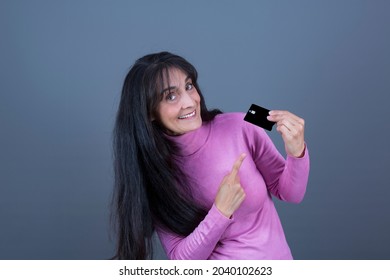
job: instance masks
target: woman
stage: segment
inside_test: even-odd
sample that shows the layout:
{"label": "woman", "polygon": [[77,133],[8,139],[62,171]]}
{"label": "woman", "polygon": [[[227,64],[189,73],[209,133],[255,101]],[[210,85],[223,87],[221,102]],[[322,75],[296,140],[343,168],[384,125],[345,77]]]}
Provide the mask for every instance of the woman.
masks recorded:
{"label": "woman", "polygon": [[218,110],[208,110],[197,82],[197,70],[183,58],[167,52],[162,52],[144,56],[135,62],[125,79],[114,131],[114,156],[115,178],[114,203],[117,221],[118,241],[116,259],[143,259],[152,257],[151,237],[155,229],[167,254],[170,259],[293,259],[270,195],[289,202],[300,202],[305,193],[309,170],[309,159],[304,140],[304,120],[286,111],[271,111],[268,119],[275,122],[285,144],[287,159],[283,158],[263,130],[243,120],[244,113],[222,113]]}

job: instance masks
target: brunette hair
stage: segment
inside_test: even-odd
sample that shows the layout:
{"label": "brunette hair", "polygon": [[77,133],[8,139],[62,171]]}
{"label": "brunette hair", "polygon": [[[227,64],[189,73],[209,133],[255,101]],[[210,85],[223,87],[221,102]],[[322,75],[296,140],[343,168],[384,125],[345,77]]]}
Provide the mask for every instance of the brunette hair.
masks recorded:
{"label": "brunette hair", "polygon": [[161,97],[161,87],[167,78],[168,70],[174,68],[181,70],[188,75],[199,94],[201,99],[200,104],[202,121],[209,121],[222,111],[216,110],[208,110],[203,96],[197,82],[198,75],[195,67],[183,58],[168,52],[162,52],[147,55],[137,60],[128,73],[124,82],[113,134],[114,173],[113,214],[117,238],[117,243],[115,259],[148,259],[153,257],[152,235],[156,226],[182,236],[187,236],[194,230],[203,219],[207,212],[192,199],[188,177],[179,168],[171,155],[178,152],[176,146],[164,136],[164,128],[156,121],[152,120]]}

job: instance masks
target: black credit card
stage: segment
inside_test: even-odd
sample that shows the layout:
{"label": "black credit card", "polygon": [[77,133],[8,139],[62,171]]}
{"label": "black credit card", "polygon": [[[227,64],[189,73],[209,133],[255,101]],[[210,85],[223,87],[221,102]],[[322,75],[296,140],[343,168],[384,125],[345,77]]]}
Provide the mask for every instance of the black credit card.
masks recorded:
{"label": "black credit card", "polygon": [[248,122],[263,128],[267,130],[271,131],[273,126],[276,122],[269,121],[267,118],[268,115],[270,110],[264,108],[260,106],[253,104],[252,104],[244,118],[244,120]]}

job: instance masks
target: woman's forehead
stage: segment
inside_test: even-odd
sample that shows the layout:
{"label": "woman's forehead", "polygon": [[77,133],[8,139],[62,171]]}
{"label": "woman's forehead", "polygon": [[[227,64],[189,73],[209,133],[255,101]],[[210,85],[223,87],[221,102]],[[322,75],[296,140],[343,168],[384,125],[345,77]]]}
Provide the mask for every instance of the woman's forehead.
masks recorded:
{"label": "woman's forehead", "polygon": [[179,84],[184,82],[190,78],[190,76],[186,72],[181,69],[177,68],[167,68],[162,71],[162,72],[160,76],[160,80],[158,83],[158,88],[161,90],[173,86],[178,86]]}

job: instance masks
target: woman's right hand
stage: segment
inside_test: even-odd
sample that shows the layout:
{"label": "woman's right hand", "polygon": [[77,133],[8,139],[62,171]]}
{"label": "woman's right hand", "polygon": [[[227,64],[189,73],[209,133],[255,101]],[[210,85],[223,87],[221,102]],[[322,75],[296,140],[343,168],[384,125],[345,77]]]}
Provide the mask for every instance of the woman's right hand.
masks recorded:
{"label": "woman's right hand", "polygon": [[238,209],[245,198],[245,192],[241,186],[239,177],[238,173],[242,163],[246,156],[245,154],[241,154],[234,164],[231,172],[227,175],[226,175],[222,181],[215,199],[215,204],[219,211],[229,219],[237,209]]}

